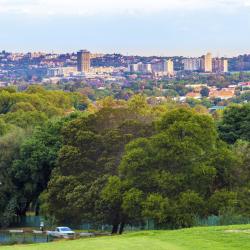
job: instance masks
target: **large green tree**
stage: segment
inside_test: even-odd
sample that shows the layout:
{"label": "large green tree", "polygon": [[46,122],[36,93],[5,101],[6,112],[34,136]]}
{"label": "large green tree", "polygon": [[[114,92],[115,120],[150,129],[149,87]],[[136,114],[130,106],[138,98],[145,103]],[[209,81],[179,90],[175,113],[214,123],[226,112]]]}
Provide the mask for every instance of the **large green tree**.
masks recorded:
{"label": "large green tree", "polygon": [[[237,157],[232,157],[232,151],[223,143],[219,139],[212,118],[207,115],[201,115],[190,109],[180,108],[167,112],[154,128],[150,119],[144,119],[149,113],[137,109],[135,114],[128,108],[105,108],[96,113],[85,118],[73,120],[63,131],[64,139],[64,145],[59,153],[58,164],[49,183],[48,189],[44,194],[46,211],[51,215],[55,216],[58,221],[76,223],[82,220],[92,222],[104,223],[113,225],[112,233],[122,232],[125,225],[131,223],[142,223],[146,217],[153,219],[160,225],[168,223],[171,227],[191,226],[197,216],[203,217],[209,214],[211,210],[206,209],[205,202],[218,190],[234,188],[235,182],[233,176],[237,162]],[[148,124],[143,123],[148,120]]]}
{"label": "large green tree", "polygon": [[[121,162],[119,175],[122,182],[128,183],[128,188],[135,188],[143,192],[143,196],[146,201],[144,207],[141,211],[141,215],[150,214],[147,212],[152,205],[149,201],[154,197],[155,201],[154,206],[159,206],[153,210],[151,216],[159,223],[167,223],[175,227],[192,225],[194,218],[198,216],[202,217],[209,213],[204,207],[204,200],[207,200],[216,190],[224,188],[230,189],[235,185],[233,175],[238,162],[236,157],[232,157],[232,151],[224,144],[219,141],[213,121],[209,116],[198,114],[191,110],[181,108],[167,113],[158,124],[158,133],[147,139],[138,139],[130,143],[126,147],[126,151]],[[159,214],[161,210],[163,214]]]}
{"label": "large green tree", "polygon": [[38,198],[40,194],[47,186],[52,171],[56,164],[58,153],[62,145],[62,129],[68,122],[77,117],[77,114],[47,122],[43,127],[37,127],[31,136],[23,141],[23,142],[20,146],[19,153],[19,157],[12,162],[9,172],[13,183],[17,189],[23,204],[22,209],[17,214],[21,216],[25,215],[31,203],[35,204],[37,209],[36,212],[39,213],[39,207]]}
{"label": "large green tree", "polygon": [[22,130],[18,128],[12,128],[11,132],[6,134],[0,138],[0,226],[8,226],[11,221],[15,217],[17,209],[19,209],[18,198],[18,193],[17,195],[18,190],[13,183],[10,172],[10,167],[13,161],[19,157],[19,149],[27,134]]}
{"label": "large green tree", "polygon": [[[48,212],[56,217],[58,221],[64,222],[71,218],[71,223],[79,223],[79,219],[87,221],[91,218],[97,222],[107,223],[113,225],[113,232],[117,232],[120,219],[120,214],[115,211],[120,205],[120,201],[118,197],[111,200],[108,189],[114,191],[118,188],[117,194],[120,190],[119,187],[111,181],[113,176],[118,174],[118,167],[122,158],[125,146],[128,142],[138,137],[146,137],[152,135],[154,130],[150,118],[146,119],[144,114],[142,115],[134,112],[127,108],[103,108],[95,114],[72,121],[63,131],[64,144],[59,154],[57,167],[49,184],[48,191],[42,196],[46,197],[47,203],[46,207]],[[66,198],[67,204],[62,214],[60,208]],[[71,189],[70,194],[61,195],[64,191]],[[64,189],[60,194],[58,191],[60,187]],[[114,216],[115,212],[119,219]],[[106,183],[110,183],[108,188]],[[125,188],[121,187],[122,191]]]}
{"label": "large green tree", "polygon": [[239,139],[250,141],[250,104],[245,104],[241,105],[233,105],[228,108],[224,111],[223,118],[220,124],[219,125],[219,129],[220,137],[228,143],[234,144],[232,143],[234,143]]}

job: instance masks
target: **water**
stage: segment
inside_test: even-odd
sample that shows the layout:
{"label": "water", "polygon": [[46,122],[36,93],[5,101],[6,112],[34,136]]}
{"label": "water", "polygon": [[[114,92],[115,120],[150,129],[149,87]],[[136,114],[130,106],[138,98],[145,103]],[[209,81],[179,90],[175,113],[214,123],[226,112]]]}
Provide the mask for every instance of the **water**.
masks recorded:
{"label": "water", "polygon": [[18,244],[37,243],[44,243],[49,242],[53,240],[52,237],[49,236],[45,234],[41,234],[23,233],[14,233],[4,232],[0,232],[0,244]]}

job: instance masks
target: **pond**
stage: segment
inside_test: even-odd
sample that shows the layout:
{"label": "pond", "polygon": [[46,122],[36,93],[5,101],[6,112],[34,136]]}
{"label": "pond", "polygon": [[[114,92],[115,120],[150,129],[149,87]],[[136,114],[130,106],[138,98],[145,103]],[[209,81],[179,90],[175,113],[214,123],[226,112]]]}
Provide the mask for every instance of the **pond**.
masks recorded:
{"label": "pond", "polygon": [[12,244],[19,244],[38,243],[44,243],[52,241],[53,239],[52,237],[45,234],[24,233],[14,233],[4,232],[0,232],[0,245],[3,244],[3,245]]}

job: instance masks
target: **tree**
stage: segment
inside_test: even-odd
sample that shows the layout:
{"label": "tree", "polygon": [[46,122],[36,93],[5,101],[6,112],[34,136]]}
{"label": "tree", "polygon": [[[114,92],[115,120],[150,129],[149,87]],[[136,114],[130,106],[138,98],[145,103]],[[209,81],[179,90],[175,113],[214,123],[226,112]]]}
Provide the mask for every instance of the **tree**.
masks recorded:
{"label": "tree", "polygon": [[[111,218],[110,219],[109,223],[113,225],[112,231],[112,235],[118,232],[119,226],[121,222],[121,228],[122,226],[121,232],[123,231],[125,216],[122,211],[121,207],[123,196],[123,186],[121,180],[116,176],[112,176],[114,177],[110,177],[105,187],[103,188],[101,196],[102,199],[108,208],[108,217],[106,218]],[[126,210],[126,204],[127,206],[126,202],[124,207]]]}
{"label": "tree", "polygon": [[200,93],[202,96],[203,97],[208,97],[210,92],[209,88],[205,87],[203,87],[200,92]]}
{"label": "tree", "polygon": [[52,171],[55,166],[58,154],[62,144],[62,140],[61,131],[64,125],[72,119],[70,116],[65,118],[59,119],[46,123],[42,128],[38,127],[30,137],[24,140],[20,147],[19,153],[19,157],[12,162],[10,170],[10,174],[13,184],[17,188],[17,192],[25,205],[17,213],[17,215],[24,216],[31,203],[36,204],[36,212],[39,213],[39,207],[38,198],[39,196],[47,186]]}
{"label": "tree", "polygon": [[9,112],[14,104],[16,103],[16,101],[13,95],[14,94],[12,94],[7,91],[1,91],[0,94],[0,114],[5,114]]}
{"label": "tree", "polygon": [[210,197],[209,202],[209,208],[211,213],[217,215],[223,214],[223,213],[227,212],[227,210],[235,209],[237,205],[237,195],[235,192],[224,190],[219,190],[221,191],[217,191]]}
{"label": "tree", "polygon": [[8,132],[10,128],[11,127],[7,124],[5,122],[3,119],[0,119],[0,136],[2,136]]}
{"label": "tree", "polygon": [[[156,203],[157,209],[152,209],[152,215],[157,223],[170,223],[174,227],[193,226],[195,216],[205,216],[204,200],[211,196],[214,192],[215,188],[232,187],[233,183],[232,178],[237,161],[231,156],[232,152],[223,144],[218,141],[218,136],[216,132],[214,123],[209,116],[198,114],[189,109],[181,108],[168,112],[157,125],[158,132],[149,138],[139,139],[131,142],[126,146],[126,150],[119,167],[121,180],[128,183],[130,188],[136,188],[142,192],[145,200],[150,199],[153,204]],[[160,208],[167,200],[172,205],[173,209],[163,212]],[[150,215],[150,204],[148,209],[144,210],[144,215]],[[152,196],[152,193],[157,193],[157,196]]]}
{"label": "tree", "polygon": [[186,191],[182,193],[181,192],[177,205],[178,203],[177,209],[178,213],[176,215],[177,219],[177,223],[182,227],[188,227],[193,226],[195,218],[204,215],[204,206],[205,204],[203,198],[197,193],[193,191]]}
{"label": "tree", "polygon": [[[94,114],[76,119],[69,123],[63,130],[63,146],[59,152],[57,161],[58,163],[48,187],[47,193],[43,197],[47,197],[45,207],[47,207],[49,214],[55,217],[59,222],[63,222],[70,217],[74,221],[82,220],[87,221],[90,217],[96,222],[107,223],[113,225],[112,233],[122,232],[125,224],[131,220],[132,213],[127,204],[132,204],[133,200],[137,200],[138,196],[134,189],[128,190],[125,189],[126,183],[121,182],[117,176],[118,172],[118,168],[127,143],[137,137],[146,137],[152,135],[153,131],[152,126],[149,122],[144,124],[144,115],[138,114],[129,109],[123,108],[104,108]],[[73,190],[67,196],[67,208],[65,208],[64,217],[62,213],[53,208],[60,207],[63,197],[56,193],[58,189],[57,185],[61,188],[64,184],[67,191],[69,187]],[[68,215],[67,211],[71,211],[71,215]],[[123,201],[123,195],[127,198]]]}
{"label": "tree", "polygon": [[[59,91],[46,91],[42,86],[30,86],[25,92],[18,92],[14,89],[8,88],[0,89],[0,192],[0,226],[7,226],[11,221],[15,217],[25,216],[27,211],[31,206],[36,208],[36,213],[39,213],[39,203],[38,198],[40,194],[47,186],[53,168],[57,159],[58,152],[62,144],[61,129],[65,125],[71,120],[76,118],[80,114],[76,112],[67,117],[66,113],[74,111],[74,106],[85,101],[84,96],[76,94],[66,93]],[[57,116],[66,116],[61,119]]]}
{"label": "tree", "polygon": [[25,140],[22,144],[20,148],[20,156],[18,160],[13,161],[11,169],[11,175],[14,185],[18,188],[18,192],[21,197],[26,200],[26,204],[23,208],[23,210],[18,212],[18,215],[23,216],[26,212],[31,202],[37,202],[37,199],[41,192],[47,187],[47,183],[50,177],[50,174],[54,166],[57,157],[57,153],[60,147],[60,133],[58,127],[54,124],[49,123],[44,129],[38,128],[30,138]]}
{"label": "tree", "polygon": [[239,139],[250,141],[250,104],[245,104],[241,105],[233,105],[228,108],[224,111],[224,113],[222,121],[219,125],[219,129],[220,137],[225,141],[228,143],[232,144],[236,142]]}
{"label": "tree", "polygon": [[168,198],[164,198],[162,195],[158,194],[150,194],[142,204],[143,204],[143,209],[142,213],[145,218],[148,218],[153,219],[159,223],[162,223],[166,222],[167,218],[168,217],[171,210],[170,207],[171,206]]}
{"label": "tree", "polygon": [[42,126],[47,120],[48,122],[48,118],[45,113],[37,111],[24,111],[20,110],[16,112],[11,112],[5,115],[4,118],[5,122],[11,124],[25,129],[30,128],[32,128],[36,126]]}
{"label": "tree", "polygon": [[19,148],[24,139],[26,135],[24,131],[18,128],[12,128],[12,131],[6,134],[0,138],[0,184],[1,182],[0,189],[0,227],[4,227],[9,225],[12,221],[12,220],[16,215],[16,211],[19,206],[17,201],[18,197],[18,190],[13,183],[10,174],[10,167],[13,161],[19,157]]}
{"label": "tree", "polygon": [[[240,173],[236,168],[242,163],[240,154],[234,154],[231,148],[224,142],[220,140],[212,116],[197,113],[192,109],[183,107],[169,110],[156,122],[151,108],[147,108],[143,98],[140,96],[132,101],[132,106],[112,108],[108,106],[93,114],[74,119],[68,123],[62,130],[62,146],[59,151],[55,166],[47,188],[42,195],[44,212],[55,218],[57,222],[78,224],[82,221],[112,225],[112,233],[122,233],[126,224],[143,223],[145,218],[152,218],[160,227],[179,228],[193,225],[196,217],[203,217],[216,213],[223,213],[224,208],[231,207],[235,188],[242,188],[236,178]],[[134,106],[136,102],[140,106],[134,111]],[[30,169],[25,167],[24,172]],[[226,203],[222,203],[225,197]],[[50,155],[47,151],[46,155]]]}

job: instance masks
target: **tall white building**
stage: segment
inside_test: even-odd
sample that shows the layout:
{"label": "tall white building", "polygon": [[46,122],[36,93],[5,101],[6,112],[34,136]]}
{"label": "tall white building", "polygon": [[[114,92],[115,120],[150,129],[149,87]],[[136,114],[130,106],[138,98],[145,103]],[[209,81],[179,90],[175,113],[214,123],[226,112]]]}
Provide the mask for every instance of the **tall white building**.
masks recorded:
{"label": "tall white building", "polygon": [[212,64],[212,54],[210,53],[208,53],[202,57],[202,67],[201,67],[203,72],[210,73],[213,71]]}
{"label": "tall white building", "polygon": [[132,73],[138,72],[138,64],[130,64],[129,67],[129,71]]}
{"label": "tall white building", "polygon": [[155,74],[168,75],[173,75],[174,73],[174,64],[172,60],[162,60],[164,61],[160,61],[156,63],[152,64],[152,70]]}
{"label": "tall white building", "polygon": [[148,64],[142,64],[144,63],[140,62],[136,64],[133,64],[129,65],[129,68],[130,72],[133,72],[131,73],[135,72],[150,73],[152,72],[152,69],[151,64],[147,63]]}
{"label": "tall white building", "polygon": [[223,67],[224,73],[227,73],[229,70],[228,64],[228,60],[224,59],[223,62]]}
{"label": "tall white building", "polygon": [[50,77],[66,77],[75,75],[77,72],[77,68],[75,67],[59,67],[55,68],[48,68],[47,72],[47,76]]}
{"label": "tall white building", "polygon": [[164,63],[164,72],[165,72],[169,75],[173,75],[174,73],[174,65],[173,61],[169,59],[170,60],[166,60]]}
{"label": "tall white building", "polygon": [[152,68],[151,64],[147,63],[148,64],[143,64],[143,72],[146,73],[151,73],[152,72]]}
{"label": "tall white building", "polygon": [[162,60],[157,62],[151,63],[145,63],[140,62],[136,64],[133,64],[129,65],[129,69],[131,73],[132,72],[152,73],[160,75],[174,75],[174,65],[173,61],[169,59],[170,60]]}
{"label": "tall white building", "polygon": [[189,71],[202,71],[206,73],[224,73],[228,72],[228,60],[223,58],[212,58],[212,54],[211,53],[207,53],[207,54],[203,56],[200,58],[187,58],[182,61],[184,66],[184,70]]}

